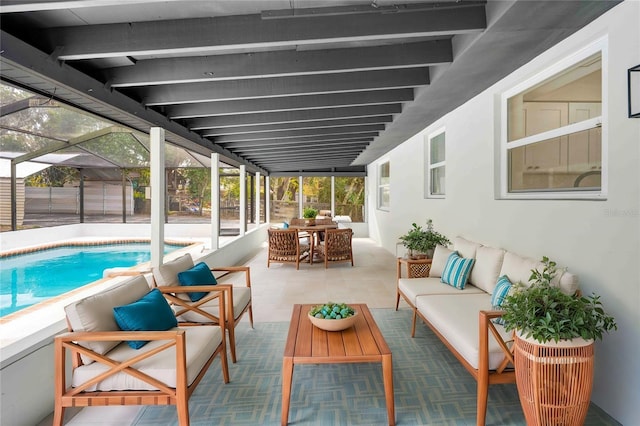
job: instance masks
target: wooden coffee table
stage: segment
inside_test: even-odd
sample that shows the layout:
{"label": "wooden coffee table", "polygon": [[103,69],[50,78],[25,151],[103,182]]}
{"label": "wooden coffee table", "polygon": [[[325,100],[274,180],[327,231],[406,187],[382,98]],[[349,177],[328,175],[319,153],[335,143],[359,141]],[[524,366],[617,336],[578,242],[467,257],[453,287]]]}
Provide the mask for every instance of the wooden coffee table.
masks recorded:
{"label": "wooden coffee table", "polygon": [[294,364],[321,364],[378,362],[382,364],[383,380],[389,425],[395,425],[395,412],[392,367],[392,353],[383,337],[366,304],[350,304],[358,313],[358,318],[353,326],[343,331],[337,332],[327,332],[316,327],[309,320],[308,313],[314,305],[306,305],[296,304],[294,306],[284,353],[283,364],[282,393],[282,410],[281,425],[286,425],[288,420]]}

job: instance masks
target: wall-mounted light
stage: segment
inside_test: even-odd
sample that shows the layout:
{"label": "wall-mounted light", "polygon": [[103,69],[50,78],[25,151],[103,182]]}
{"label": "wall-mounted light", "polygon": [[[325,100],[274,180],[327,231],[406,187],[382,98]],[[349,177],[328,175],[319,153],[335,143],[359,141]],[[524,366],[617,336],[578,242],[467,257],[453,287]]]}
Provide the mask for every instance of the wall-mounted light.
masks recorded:
{"label": "wall-mounted light", "polygon": [[628,104],[629,118],[640,118],[640,65],[638,65],[628,69]]}

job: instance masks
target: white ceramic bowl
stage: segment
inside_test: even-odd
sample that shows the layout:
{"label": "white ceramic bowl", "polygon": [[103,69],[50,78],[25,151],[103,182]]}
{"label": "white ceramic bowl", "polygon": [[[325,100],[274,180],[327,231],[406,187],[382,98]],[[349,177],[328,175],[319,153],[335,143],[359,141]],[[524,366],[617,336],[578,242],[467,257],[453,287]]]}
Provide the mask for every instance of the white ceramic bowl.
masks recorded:
{"label": "white ceramic bowl", "polygon": [[308,316],[313,325],[323,330],[328,331],[341,331],[353,326],[357,317],[358,313],[357,311],[351,316],[346,318],[336,319],[332,319],[316,318],[308,314]]}

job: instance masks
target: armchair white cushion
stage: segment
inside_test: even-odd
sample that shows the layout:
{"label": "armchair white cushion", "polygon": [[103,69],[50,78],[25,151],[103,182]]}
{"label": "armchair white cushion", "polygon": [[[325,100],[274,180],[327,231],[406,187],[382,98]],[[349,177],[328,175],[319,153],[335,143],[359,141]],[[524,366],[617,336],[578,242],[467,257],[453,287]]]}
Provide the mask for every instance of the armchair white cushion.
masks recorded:
{"label": "armchair white cushion", "polygon": [[[80,332],[111,331],[116,331],[120,330],[113,313],[113,307],[129,304],[139,299],[151,291],[145,276],[138,275],[120,284],[102,292],[88,297],[69,305],[64,308],[70,326],[73,331]],[[120,343],[116,341],[86,341],[79,344],[101,354],[105,354]],[[83,364],[89,364],[93,362],[91,358],[81,355]]]}
{"label": "armchair white cushion", "polygon": [[167,286],[179,286],[178,273],[185,271],[193,267],[194,263],[191,255],[187,253],[171,261],[165,263],[156,268],[152,269],[154,279],[158,287]]}

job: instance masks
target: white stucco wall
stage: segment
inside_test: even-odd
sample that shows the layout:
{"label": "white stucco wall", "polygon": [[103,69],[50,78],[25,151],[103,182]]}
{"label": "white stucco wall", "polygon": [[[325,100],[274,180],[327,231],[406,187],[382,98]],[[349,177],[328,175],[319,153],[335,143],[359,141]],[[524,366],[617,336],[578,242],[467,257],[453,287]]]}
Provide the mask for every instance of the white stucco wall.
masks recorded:
{"label": "white stucco wall", "polygon": [[[398,237],[408,230],[412,222],[423,224],[431,217],[437,230],[450,237],[461,235],[469,239],[536,258],[546,255],[578,274],[584,294],[599,293],[605,307],[617,320],[619,329],[597,343],[595,380],[592,401],[624,425],[640,424],[640,359],[640,275],[638,264],[640,257],[640,119],[627,119],[627,69],[640,63],[640,2],[628,1],[617,6],[595,21],[430,126],[369,166],[369,235],[393,254]],[[497,172],[498,116],[496,96],[604,36],[608,36],[608,64],[603,65],[608,73],[608,121],[603,130],[608,136],[608,195],[606,201],[548,200],[498,200],[494,180]],[[446,127],[446,199],[424,199],[424,136],[442,126]],[[387,160],[391,163],[391,207],[388,213],[376,209],[377,165]]]}

